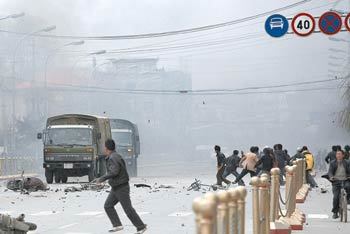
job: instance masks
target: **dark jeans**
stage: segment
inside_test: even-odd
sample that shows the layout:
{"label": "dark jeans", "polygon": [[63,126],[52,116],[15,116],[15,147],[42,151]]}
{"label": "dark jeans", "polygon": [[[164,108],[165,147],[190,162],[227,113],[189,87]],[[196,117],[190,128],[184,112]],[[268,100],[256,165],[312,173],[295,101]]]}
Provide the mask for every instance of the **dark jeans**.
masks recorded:
{"label": "dark jeans", "polygon": [[307,184],[310,184],[311,188],[314,188],[318,186],[314,178],[311,174],[311,170],[307,170],[306,173],[306,180]]}
{"label": "dark jeans", "polygon": [[280,167],[282,168],[278,168],[280,169],[280,173],[279,180],[280,185],[284,185],[285,183],[284,179],[285,173],[285,168],[284,167]]}
{"label": "dark jeans", "polygon": [[231,182],[225,178],[223,176],[224,170],[225,172],[225,167],[223,167],[219,170],[218,170],[216,175],[217,181],[217,185],[220,185],[221,187],[223,181],[224,182],[227,184],[230,184]]}
{"label": "dark jeans", "polygon": [[130,189],[129,184],[125,184],[115,188],[112,188],[105,202],[104,207],[105,210],[113,226],[113,227],[122,226],[121,222],[117,213],[114,206],[119,202],[127,216],[133,224],[138,230],[143,228],[146,227],[132,206],[130,198]]}
{"label": "dark jeans", "polygon": [[[224,172],[222,176],[224,177],[222,178],[225,178],[231,174],[233,174],[236,178],[240,175],[239,174],[236,170],[237,169],[233,170],[230,170],[226,168],[225,168]],[[239,180],[238,183],[239,185],[243,185],[243,186],[245,185],[243,180]]]}
{"label": "dark jeans", "polygon": [[239,181],[245,176],[249,173],[251,177],[254,177],[256,174],[256,172],[245,169],[243,169],[239,176],[236,178],[235,182],[238,182]]}
{"label": "dark jeans", "polygon": [[[333,200],[333,207],[332,212],[334,213],[338,213],[339,209],[340,192],[341,190],[342,181],[335,181],[333,182],[332,182]],[[347,198],[349,201],[350,197],[350,180],[346,181],[344,187],[347,193]]]}

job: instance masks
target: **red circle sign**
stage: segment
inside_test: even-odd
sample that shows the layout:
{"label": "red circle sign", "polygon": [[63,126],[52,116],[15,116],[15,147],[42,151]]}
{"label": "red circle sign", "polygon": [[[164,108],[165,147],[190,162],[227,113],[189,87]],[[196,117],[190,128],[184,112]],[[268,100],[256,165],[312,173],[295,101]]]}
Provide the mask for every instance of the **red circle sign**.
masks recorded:
{"label": "red circle sign", "polygon": [[319,19],[318,23],[320,31],[328,35],[333,35],[337,33],[341,30],[342,24],[342,19],[340,15],[334,12],[330,11],[325,13],[319,18]]}
{"label": "red circle sign", "polygon": [[347,30],[350,31],[350,12],[346,17],[344,23]]}
{"label": "red circle sign", "polygon": [[310,35],[314,31],[316,23],[314,17],[307,13],[298,13],[293,19],[291,23],[294,33],[300,36],[305,36],[303,37]]}

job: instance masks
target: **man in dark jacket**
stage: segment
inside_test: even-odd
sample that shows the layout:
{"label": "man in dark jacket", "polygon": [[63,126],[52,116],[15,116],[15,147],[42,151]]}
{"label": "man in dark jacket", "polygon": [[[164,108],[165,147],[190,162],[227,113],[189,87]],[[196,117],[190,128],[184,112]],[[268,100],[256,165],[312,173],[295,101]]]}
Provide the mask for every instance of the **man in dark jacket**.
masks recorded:
{"label": "man in dark jacket", "polygon": [[273,167],[274,167],[275,163],[275,158],[273,152],[274,151],[270,148],[267,147],[263,149],[263,155],[256,164],[255,167],[258,167],[261,163],[262,167],[262,168],[258,175],[260,176],[260,175],[264,173],[270,175],[270,172]]}
{"label": "man in dark jacket", "polygon": [[328,154],[325,159],[326,163],[328,164],[332,161],[336,159],[337,146],[333,145],[335,146],[332,146],[332,151],[328,153]]}
{"label": "man in dark jacket", "polygon": [[283,178],[285,175],[285,167],[287,164],[288,160],[287,156],[283,150],[283,146],[280,144],[276,144],[274,147],[274,152],[275,158],[277,162],[278,167],[280,170],[280,185],[284,185],[284,178]]}
{"label": "man in dark jacket", "polygon": [[232,183],[231,182],[222,176],[225,170],[226,164],[226,158],[224,154],[220,152],[222,151],[221,150],[220,146],[216,145],[215,145],[214,149],[216,153],[217,161],[217,172],[216,176],[217,180],[217,185],[222,186],[222,182],[224,182],[228,185]]}
{"label": "man in dark jacket", "polygon": [[98,184],[108,180],[109,185],[111,186],[111,190],[104,204],[104,208],[113,226],[113,228],[108,232],[115,232],[123,230],[123,227],[114,206],[119,202],[120,202],[123,209],[126,214],[130,220],[137,229],[137,233],[144,233],[146,230],[146,225],[142,221],[132,206],[130,198],[130,194],[129,177],[126,168],[125,162],[121,156],[115,152],[115,143],[112,139],[108,139],[105,143],[106,163],[107,170],[107,174],[97,179],[96,181]]}
{"label": "man in dark jacket", "polygon": [[[238,150],[234,150],[232,155],[227,158],[226,161],[226,166],[225,170],[223,174],[223,178],[226,178],[228,175],[233,174],[236,178],[240,175],[239,174],[237,171],[237,167],[238,169],[241,158],[239,156],[239,152]],[[243,186],[245,185],[243,180],[239,180],[241,181],[238,181],[238,184]]]}
{"label": "man in dark jacket", "polygon": [[332,210],[334,219],[338,218],[339,206],[339,202],[341,187],[344,180],[344,187],[347,193],[347,197],[348,201],[350,198],[350,180],[349,182],[350,174],[350,164],[348,161],[344,160],[344,153],[342,150],[338,150],[336,154],[336,160],[331,161],[328,173],[329,178],[332,183],[333,199],[333,208]]}

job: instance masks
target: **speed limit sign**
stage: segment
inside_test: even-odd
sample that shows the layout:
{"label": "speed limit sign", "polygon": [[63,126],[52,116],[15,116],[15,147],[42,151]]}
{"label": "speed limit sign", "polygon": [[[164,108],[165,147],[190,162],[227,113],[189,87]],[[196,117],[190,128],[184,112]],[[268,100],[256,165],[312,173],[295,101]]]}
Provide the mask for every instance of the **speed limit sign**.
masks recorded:
{"label": "speed limit sign", "polygon": [[306,13],[298,13],[293,19],[291,24],[293,29],[294,33],[300,36],[307,36],[311,34],[314,31],[316,23],[315,24],[315,19],[310,14]]}
{"label": "speed limit sign", "polygon": [[345,21],[344,23],[347,30],[350,31],[350,13],[346,16]]}

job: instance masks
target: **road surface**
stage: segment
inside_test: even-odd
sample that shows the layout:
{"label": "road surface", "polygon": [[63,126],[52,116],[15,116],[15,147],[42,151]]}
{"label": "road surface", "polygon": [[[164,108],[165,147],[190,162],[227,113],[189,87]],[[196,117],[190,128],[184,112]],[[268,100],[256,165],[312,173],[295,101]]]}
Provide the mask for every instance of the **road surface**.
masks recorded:
{"label": "road surface", "polygon": [[[106,234],[111,225],[102,207],[109,191],[85,191],[64,193],[64,188],[71,186],[79,186],[75,179],[75,183],[50,185],[50,190],[46,192],[35,192],[25,195],[10,191],[5,191],[5,186],[1,182],[0,193],[0,212],[16,216],[21,213],[26,213],[27,221],[37,223],[38,229],[33,233],[48,234]],[[193,199],[198,196],[202,196],[204,191],[186,191],[187,186],[193,182],[195,178],[199,178],[204,182],[210,184],[215,182],[214,169],[206,164],[198,163],[195,170],[186,170],[182,173],[174,173],[170,176],[144,176],[131,179],[131,194],[133,205],[149,228],[147,233],[154,234],[191,234],[195,233],[194,218],[191,207]],[[310,192],[305,204],[298,205],[299,209],[307,214],[307,221],[303,233],[328,233],[334,231],[338,234],[349,233],[350,229],[350,224],[342,224],[337,220],[332,220],[330,211],[331,207],[331,191],[328,182],[318,179],[320,186],[328,189],[328,193],[322,193],[317,189]],[[247,209],[246,233],[252,233],[252,221],[251,194],[250,187],[247,186],[248,192],[246,209]],[[125,228],[120,234],[134,233],[135,229],[122,211],[120,206],[116,206]],[[165,175],[178,166],[171,163],[161,166]],[[154,188],[137,188],[132,185],[138,183],[150,184]],[[153,171],[160,167],[151,164],[143,168],[144,171],[147,167]],[[169,185],[174,188],[166,188],[153,189],[162,185]],[[248,184],[249,177],[244,178]]]}

